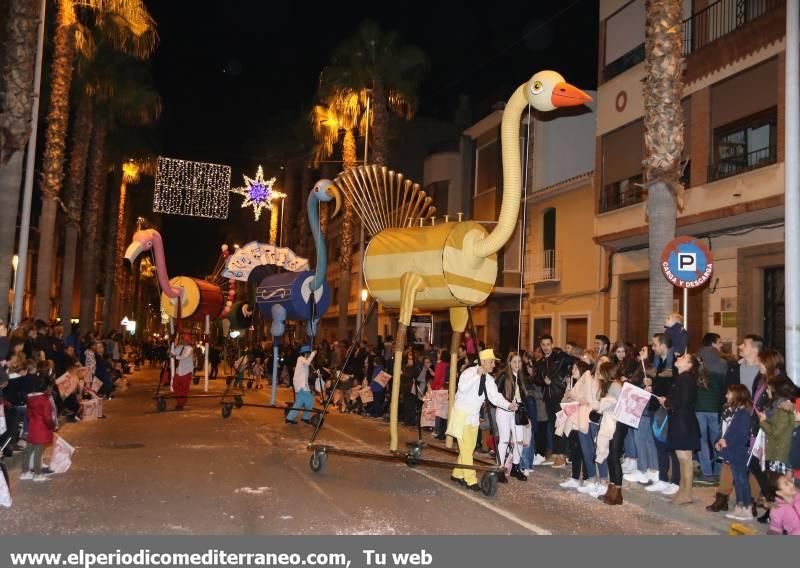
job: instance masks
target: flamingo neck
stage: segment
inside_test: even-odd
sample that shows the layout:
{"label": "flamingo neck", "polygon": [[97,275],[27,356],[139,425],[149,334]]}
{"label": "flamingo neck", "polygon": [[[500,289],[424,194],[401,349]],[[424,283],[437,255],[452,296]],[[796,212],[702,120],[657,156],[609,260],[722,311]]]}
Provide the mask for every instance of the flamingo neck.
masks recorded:
{"label": "flamingo neck", "polygon": [[314,239],[317,261],[315,276],[310,286],[311,291],[315,291],[321,287],[325,281],[327,268],[327,251],[322,236],[319,225],[319,200],[315,198],[313,192],[308,197],[307,208],[309,225]]}
{"label": "flamingo neck", "polygon": [[180,289],[173,287],[170,282],[167,271],[162,239],[160,235],[157,231],[153,231],[151,236],[156,265],[156,268],[159,284],[165,295],[170,298],[178,298],[180,295]]}

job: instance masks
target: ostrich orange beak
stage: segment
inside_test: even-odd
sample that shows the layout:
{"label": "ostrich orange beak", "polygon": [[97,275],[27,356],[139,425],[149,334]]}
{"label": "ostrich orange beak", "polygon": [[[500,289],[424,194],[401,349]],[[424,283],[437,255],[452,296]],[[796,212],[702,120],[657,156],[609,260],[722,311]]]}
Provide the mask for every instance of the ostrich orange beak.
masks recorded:
{"label": "ostrich orange beak", "polygon": [[555,107],[561,107],[578,106],[592,101],[592,98],[583,91],[572,85],[566,82],[562,82],[557,84],[553,90],[551,101]]}

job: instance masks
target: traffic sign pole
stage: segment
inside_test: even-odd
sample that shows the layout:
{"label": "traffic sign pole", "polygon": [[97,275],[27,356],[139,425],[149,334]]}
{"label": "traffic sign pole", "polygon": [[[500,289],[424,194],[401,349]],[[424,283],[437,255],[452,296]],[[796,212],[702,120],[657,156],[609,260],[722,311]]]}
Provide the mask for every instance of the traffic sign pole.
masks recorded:
{"label": "traffic sign pole", "polygon": [[683,288],[683,309],[684,329],[688,330],[688,288]]}

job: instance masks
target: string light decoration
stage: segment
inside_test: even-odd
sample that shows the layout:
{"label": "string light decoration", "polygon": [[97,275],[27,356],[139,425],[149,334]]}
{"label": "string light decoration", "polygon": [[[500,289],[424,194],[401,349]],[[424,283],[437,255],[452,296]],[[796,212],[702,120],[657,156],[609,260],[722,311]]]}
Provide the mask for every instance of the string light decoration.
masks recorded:
{"label": "string light decoration", "polygon": [[[276,179],[275,177],[265,180],[262,166],[258,166],[257,172],[255,178],[251,178],[246,175],[243,175],[246,186],[231,189],[231,192],[241,195],[245,198],[241,206],[243,209],[249,206],[253,206],[255,220],[258,221],[263,209],[272,207],[272,200],[286,197],[286,195],[273,189]],[[277,218],[273,208],[273,218]]]}
{"label": "string light decoration", "polygon": [[210,163],[198,162],[169,158],[159,157],[155,183],[153,212],[221,219],[228,219],[231,166]]}

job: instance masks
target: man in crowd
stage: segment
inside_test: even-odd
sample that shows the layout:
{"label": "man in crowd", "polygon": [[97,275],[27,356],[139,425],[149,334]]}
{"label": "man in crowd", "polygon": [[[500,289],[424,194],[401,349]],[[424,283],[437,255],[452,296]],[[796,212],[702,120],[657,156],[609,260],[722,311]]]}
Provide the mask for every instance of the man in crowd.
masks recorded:
{"label": "man in crowd", "polygon": [[177,344],[172,347],[171,353],[176,359],[176,363],[175,374],[173,378],[173,389],[176,399],[176,405],[175,410],[179,411],[183,409],[186,403],[194,370],[194,349],[191,344],[192,340],[191,336],[187,334],[178,337]]}
{"label": "man in crowd", "polygon": [[595,336],[594,343],[594,349],[597,354],[597,357],[604,355],[608,356],[610,351],[610,339],[605,335],[600,334]]}
{"label": "man in crowd", "polygon": [[[497,360],[492,349],[485,349],[479,353],[480,364],[465,370],[460,377],[452,411],[448,420],[447,434],[458,440],[459,450],[458,465],[473,466],[473,453],[475,449],[480,421],[480,410],[485,400],[498,407],[511,412],[517,411],[517,404],[506,400],[498,391],[494,379],[490,374],[494,369]],[[481,491],[475,471],[471,469],[454,468],[450,479],[474,491]]]}
{"label": "man in crowd", "polygon": [[[546,334],[540,338],[540,346],[543,356],[535,364],[535,381],[542,389],[548,417],[546,438],[547,448],[546,458],[552,458],[552,465],[557,468],[566,467],[566,438],[554,435],[556,415],[561,409],[560,405],[566,389],[566,381],[571,369],[571,359],[562,352],[554,349],[552,335]],[[546,461],[544,465],[549,465]]]}
{"label": "man in crowd", "polygon": [[305,409],[302,419],[304,423],[310,423],[311,413],[307,411],[313,408],[314,399],[309,386],[309,375],[311,364],[316,356],[316,352],[311,350],[311,347],[307,345],[300,346],[293,377],[293,385],[295,392],[295,402],[292,409],[286,417],[285,422],[289,424],[297,424],[295,419],[300,409]]}
{"label": "man in crowd", "polygon": [[763,338],[757,335],[751,334],[745,336],[744,340],[738,347],[740,359],[738,363],[729,365],[725,381],[725,390],[729,386],[735,384],[741,384],[747,387],[747,389],[753,394],[753,386],[760,371],[759,366],[759,356],[764,347],[764,342]]}

